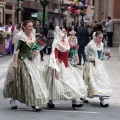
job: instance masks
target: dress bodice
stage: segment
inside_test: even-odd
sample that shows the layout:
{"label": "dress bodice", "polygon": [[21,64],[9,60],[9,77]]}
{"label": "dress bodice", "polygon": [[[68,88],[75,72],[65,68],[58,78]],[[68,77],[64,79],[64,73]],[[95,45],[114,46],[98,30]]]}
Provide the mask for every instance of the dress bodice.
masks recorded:
{"label": "dress bodice", "polygon": [[62,52],[56,48],[55,49],[55,57],[58,58],[58,59],[60,63],[63,62],[66,68],[67,66],[68,68],[68,61],[69,51],[63,52]]}
{"label": "dress bodice", "polygon": [[101,58],[102,50],[97,50],[98,58],[99,60]]}
{"label": "dress bodice", "polygon": [[55,49],[55,57],[58,58],[58,59],[60,63],[63,62],[66,68],[67,66],[68,68],[68,58],[69,54],[70,46],[66,47],[66,48],[62,46],[60,45],[62,44],[58,44],[56,48]]}

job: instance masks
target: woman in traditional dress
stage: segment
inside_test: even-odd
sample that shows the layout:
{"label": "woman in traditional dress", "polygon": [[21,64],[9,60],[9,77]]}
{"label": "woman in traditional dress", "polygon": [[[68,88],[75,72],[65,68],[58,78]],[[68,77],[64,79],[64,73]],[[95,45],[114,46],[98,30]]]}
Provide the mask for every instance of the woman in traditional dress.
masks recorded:
{"label": "woman in traditional dress", "polygon": [[50,58],[50,59],[47,66],[45,67],[44,72],[44,79],[46,80],[46,84],[49,92],[49,100],[48,107],[53,108],[54,108],[54,104],[53,104],[52,100],[72,100],[72,106],[75,110],[75,107],[82,107],[83,105],[84,104],[79,104],[77,100],[76,99],[82,98],[86,96],[87,90],[87,88],[83,80],[79,75],[75,69],[76,68],[72,67],[68,61],[68,59],[70,48],[66,35],[66,31],[65,28],[63,28],[60,30],[58,26],[57,26],[55,30],[54,37],[54,41],[52,47],[52,52]]}
{"label": "woman in traditional dress", "polygon": [[70,62],[74,67],[77,63],[78,62],[79,62],[78,54],[78,50],[77,37],[75,35],[76,33],[73,29],[70,33],[70,36],[68,38],[68,42],[70,46]]}
{"label": "woman in traditional dress", "polygon": [[12,98],[11,102],[10,100],[11,108],[13,109],[17,109],[17,104],[16,106],[15,100],[17,100],[22,103],[26,104],[27,106],[31,106],[35,111],[39,111],[41,110],[40,105],[48,103],[48,92],[45,83],[43,79],[42,73],[40,70],[40,54],[39,52],[40,48],[36,48],[35,41],[35,36],[34,34],[32,21],[28,20],[24,22],[23,23],[23,27],[22,25],[23,30],[19,32],[16,38],[14,55],[13,59],[9,66],[5,82],[3,92],[4,97],[7,98]]}
{"label": "woman in traditional dress", "polygon": [[8,30],[8,26],[6,24],[4,34],[5,44],[6,52],[7,54],[11,54],[12,52],[12,45],[11,34]]}
{"label": "woman in traditional dress", "polygon": [[[111,91],[111,89],[108,77],[103,60],[103,48],[104,46],[102,42],[103,34],[102,32],[98,31],[93,35],[93,40],[90,41],[87,46],[86,50],[87,62],[85,64],[83,74],[84,72],[83,76],[84,74],[84,80],[88,86],[88,97],[92,98],[95,97],[99,97],[100,101],[101,108],[102,107],[108,107],[109,105],[106,100],[109,98]],[[85,102],[88,102],[84,99],[81,99]]]}

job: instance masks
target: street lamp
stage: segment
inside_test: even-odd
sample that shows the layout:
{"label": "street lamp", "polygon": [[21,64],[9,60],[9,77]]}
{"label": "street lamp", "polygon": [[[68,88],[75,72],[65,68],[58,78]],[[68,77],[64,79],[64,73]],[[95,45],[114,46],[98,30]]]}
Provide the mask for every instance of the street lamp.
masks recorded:
{"label": "street lamp", "polygon": [[46,9],[45,11],[47,5],[49,4],[49,0],[40,0],[40,2],[43,7],[43,25],[44,27],[45,19],[45,13]]}

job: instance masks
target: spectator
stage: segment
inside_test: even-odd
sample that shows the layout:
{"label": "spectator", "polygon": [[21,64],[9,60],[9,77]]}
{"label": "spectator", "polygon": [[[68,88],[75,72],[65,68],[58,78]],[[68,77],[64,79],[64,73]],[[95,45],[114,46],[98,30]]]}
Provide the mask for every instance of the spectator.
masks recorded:
{"label": "spectator", "polygon": [[77,65],[81,65],[81,54],[83,58],[84,60],[84,64],[86,60],[85,51],[85,46],[88,44],[89,40],[89,35],[88,30],[84,27],[84,23],[82,20],[80,23],[80,28],[78,29],[77,36],[78,43],[79,47],[78,52],[79,60],[79,64]]}
{"label": "spectator", "polygon": [[16,37],[18,32],[20,31],[21,27],[21,23],[19,23],[15,28],[13,32],[12,39],[12,47],[14,52],[14,45],[16,41]]}
{"label": "spectator", "polygon": [[6,52],[7,54],[11,54],[13,51],[12,46],[11,33],[9,30],[9,28],[6,24],[4,34],[5,44]]}
{"label": "spectator", "polygon": [[113,45],[112,41],[113,33],[113,22],[110,16],[108,16],[106,22],[105,26],[106,28],[107,35],[108,39],[108,45],[107,43],[108,47],[112,47]]}
{"label": "spectator", "polygon": [[47,38],[47,44],[48,52],[48,56],[51,52],[51,49],[54,38],[54,31],[55,29],[53,25],[51,25],[53,24],[49,25],[49,29],[51,30],[48,31]]}
{"label": "spectator", "polygon": [[[43,32],[43,28],[41,26],[41,21],[39,20],[37,20],[34,28],[36,31],[36,37],[42,37]],[[41,57],[41,61],[44,61],[43,57],[44,53],[43,54],[43,49],[41,49],[40,52]]]}
{"label": "spectator", "polygon": [[[10,35],[11,33],[11,42],[13,39],[13,33],[15,29],[15,25],[12,25],[12,22],[8,22],[8,31]],[[14,50],[14,44],[12,44],[12,54]]]}
{"label": "spectator", "polygon": [[5,53],[5,42],[3,36],[3,29],[1,25],[0,30],[0,57],[2,57],[2,53]]}

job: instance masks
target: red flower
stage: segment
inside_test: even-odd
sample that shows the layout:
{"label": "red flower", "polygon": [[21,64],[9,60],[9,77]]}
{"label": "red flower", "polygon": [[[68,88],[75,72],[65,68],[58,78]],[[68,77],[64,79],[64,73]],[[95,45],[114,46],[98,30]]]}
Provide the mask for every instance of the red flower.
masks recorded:
{"label": "red flower", "polygon": [[109,59],[111,58],[110,50],[105,50],[104,53],[108,60]]}
{"label": "red flower", "polygon": [[78,49],[80,47],[77,45],[68,44],[70,45],[70,48]]}
{"label": "red flower", "polygon": [[41,45],[43,46],[45,43],[38,39],[36,39],[36,42]]}
{"label": "red flower", "polygon": [[10,38],[10,34],[7,34],[7,38]]}

